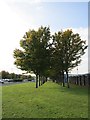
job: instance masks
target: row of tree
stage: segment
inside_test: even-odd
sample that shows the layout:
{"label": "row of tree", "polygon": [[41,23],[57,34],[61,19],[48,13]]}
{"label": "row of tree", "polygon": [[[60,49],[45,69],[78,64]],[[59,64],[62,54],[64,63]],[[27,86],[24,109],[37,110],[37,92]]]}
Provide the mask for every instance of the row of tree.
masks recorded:
{"label": "row of tree", "polygon": [[26,75],[20,74],[10,73],[6,71],[1,71],[0,74],[2,79],[12,79],[16,81],[21,81],[25,79],[32,79],[32,76],[30,75]]}
{"label": "row of tree", "polygon": [[[71,30],[62,31],[62,30],[58,32],[53,35],[51,35],[50,28],[41,26],[37,31],[33,29],[34,30],[28,30],[30,31],[26,32],[22,39],[20,41],[20,45],[23,49],[24,50],[16,49],[14,51],[15,65],[20,69],[29,72],[33,71],[36,75],[36,88],[38,88],[38,79],[39,81],[39,87],[40,85],[40,80],[42,84],[43,83],[46,81],[47,81],[47,77],[49,77],[58,82],[62,81],[63,85],[64,86],[65,86],[64,75],[66,72],[67,80],[67,85],[69,89],[68,72],[78,65],[81,61],[81,56],[85,54],[85,49],[87,48],[86,43],[83,39],[82,41],[78,33],[74,34]],[[46,78],[46,80],[41,78]],[[41,81],[44,80],[44,82]]]}

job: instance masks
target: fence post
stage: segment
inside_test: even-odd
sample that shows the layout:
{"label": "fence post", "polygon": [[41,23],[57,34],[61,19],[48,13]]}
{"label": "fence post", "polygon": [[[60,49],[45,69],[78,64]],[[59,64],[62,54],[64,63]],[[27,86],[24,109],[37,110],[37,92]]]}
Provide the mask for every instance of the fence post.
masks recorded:
{"label": "fence post", "polygon": [[84,83],[84,87],[86,85],[85,76],[86,75],[83,75]]}
{"label": "fence post", "polygon": [[80,86],[82,86],[82,79],[81,81],[82,76],[80,76]]}
{"label": "fence post", "polygon": [[90,74],[88,74],[88,86],[90,86]]}
{"label": "fence post", "polygon": [[78,76],[77,77],[77,85],[79,85]]}

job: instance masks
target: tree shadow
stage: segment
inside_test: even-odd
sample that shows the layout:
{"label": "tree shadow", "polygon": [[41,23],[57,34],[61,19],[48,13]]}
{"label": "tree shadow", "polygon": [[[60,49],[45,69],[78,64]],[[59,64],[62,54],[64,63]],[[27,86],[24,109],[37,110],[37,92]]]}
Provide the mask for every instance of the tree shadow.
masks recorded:
{"label": "tree shadow", "polygon": [[70,94],[82,95],[87,96],[89,95],[88,88],[88,87],[81,86],[71,85],[70,84],[70,88],[67,88],[67,86],[64,87],[60,85],[60,91],[63,92],[68,92]]}

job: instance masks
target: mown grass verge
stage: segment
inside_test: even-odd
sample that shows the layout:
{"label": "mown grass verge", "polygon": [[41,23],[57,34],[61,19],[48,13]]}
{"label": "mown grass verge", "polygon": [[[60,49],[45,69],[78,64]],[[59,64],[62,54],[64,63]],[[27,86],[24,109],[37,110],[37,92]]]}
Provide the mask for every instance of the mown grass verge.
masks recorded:
{"label": "mown grass verge", "polygon": [[7,86],[3,86],[2,89],[2,117],[5,118],[87,118],[88,116],[88,89],[83,87],[73,86],[70,87],[72,88],[63,87],[57,84],[52,82],[48,82],[41,86],[37,89],[35,87],[35,83],[29,82],[30,83],[19,84]]}

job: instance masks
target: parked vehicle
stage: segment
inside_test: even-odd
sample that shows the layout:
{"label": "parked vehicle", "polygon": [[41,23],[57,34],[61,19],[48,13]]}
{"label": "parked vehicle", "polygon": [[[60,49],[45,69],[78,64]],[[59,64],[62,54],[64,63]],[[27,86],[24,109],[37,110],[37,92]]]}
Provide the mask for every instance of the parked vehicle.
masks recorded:
{"label": "parked vehicle", "polygon": [[28,81],[35,82],[35,80],[29,79],[28,80]]}
{"label": "parked vehicle", "polygon": [[13,79],[8,79],[8,82],[13,82]]}
{"label": "parked vehicle", "polygon": [[2,80],[0,80],[0,83],[4,84],[4,81]]}
{"label": "parked vehicle", "polygon": [[33,82],[35,82],[35,80],[30,80]]}
{"label": "parked vehicle", "polygon": [[5,82],[13,82],[13,79],[4,79]]}

